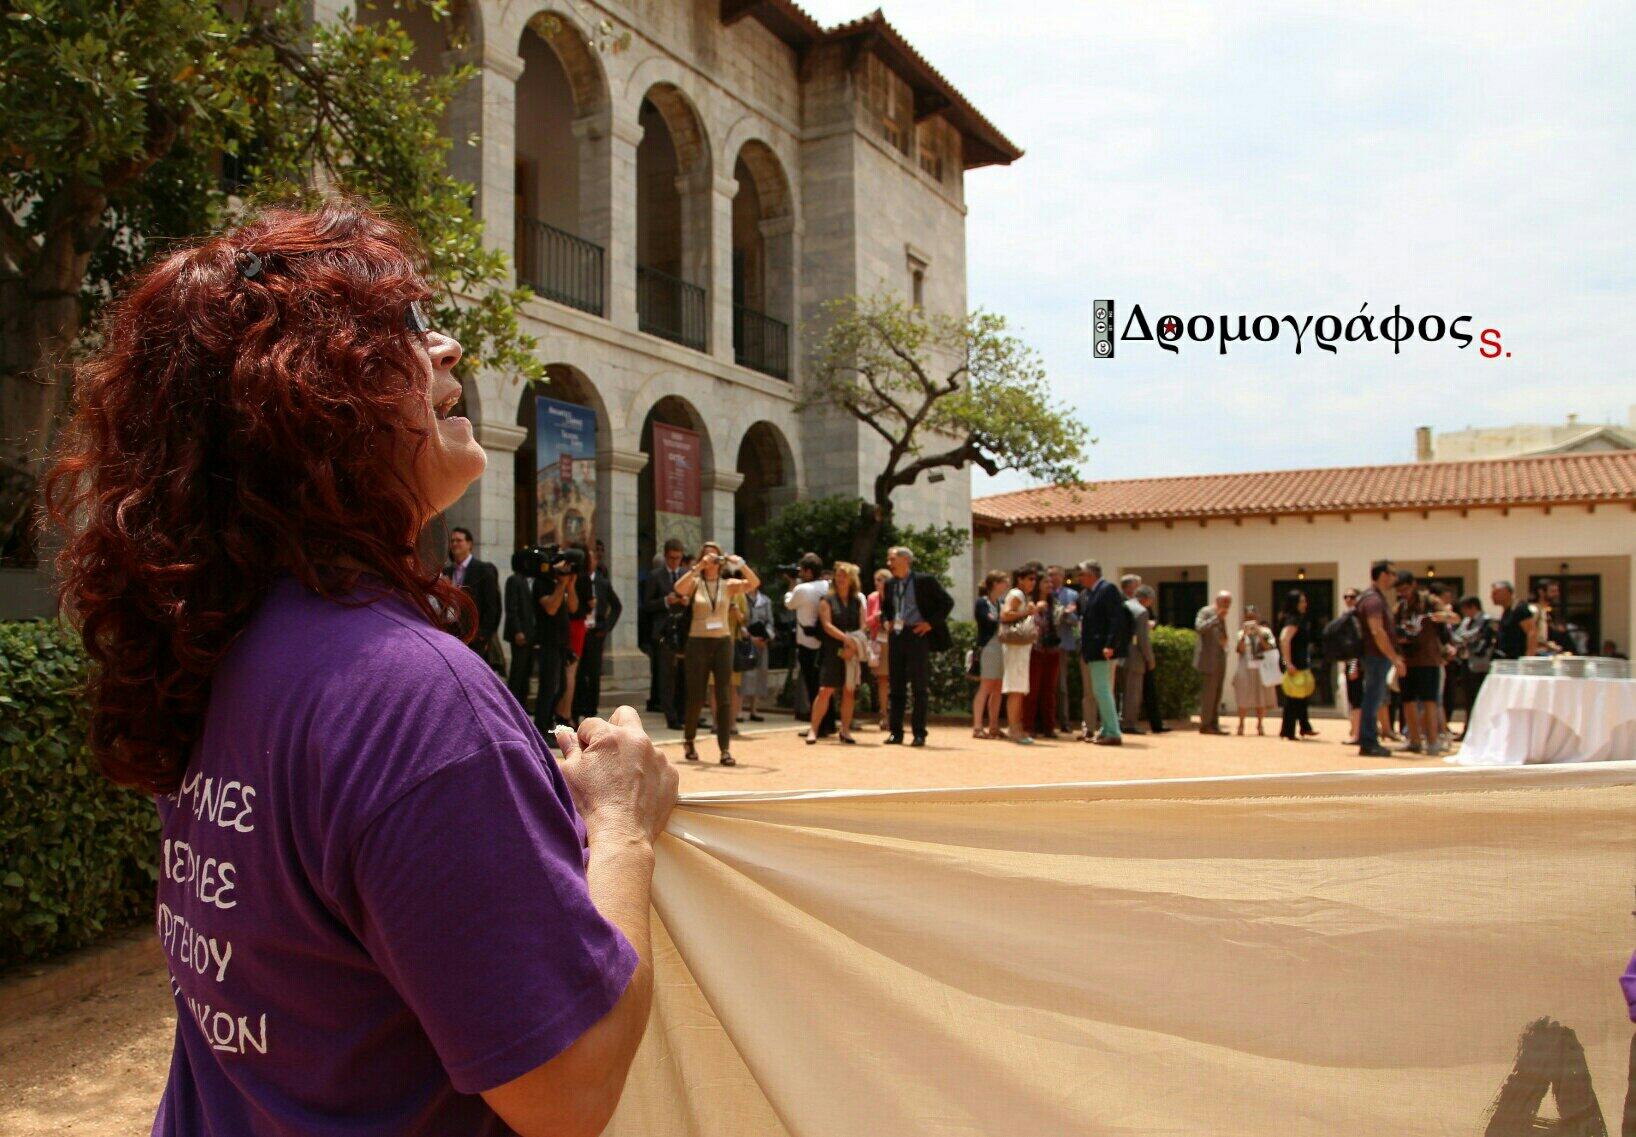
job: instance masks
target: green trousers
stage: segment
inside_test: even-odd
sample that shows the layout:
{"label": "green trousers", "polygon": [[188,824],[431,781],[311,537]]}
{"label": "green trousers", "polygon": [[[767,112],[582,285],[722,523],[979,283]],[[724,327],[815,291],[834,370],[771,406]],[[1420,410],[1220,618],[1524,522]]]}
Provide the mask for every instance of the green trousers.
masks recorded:
{"label": "green trousers", "polygon": [[1088,674],[1100,718],[1100,735],[1111,738],[1122,738],[1112,687],[1113,660],[1095,659],[1088,662]]}

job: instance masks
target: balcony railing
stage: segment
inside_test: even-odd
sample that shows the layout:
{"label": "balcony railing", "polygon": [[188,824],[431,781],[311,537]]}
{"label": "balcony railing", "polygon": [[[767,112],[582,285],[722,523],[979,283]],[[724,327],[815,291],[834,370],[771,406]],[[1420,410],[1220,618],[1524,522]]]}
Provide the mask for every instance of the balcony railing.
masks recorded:
{"label": "balcony railing", "polygon": [[705,350],[708,305],[705,290],[650,267],[637,265],[637,304],[640,330],[701,351]]}
{"label": "balcony railing", "polygon": [[542,297],[599,316],[604,315],[604,249],[600,246],[530,217],[519,217],[519,278]]}
{"label": "balcony railing", "polygon": [[789,329],[788,324],[736,303],[733,307],[733,340],[735,360],[738,364],[784,380],[789,380]]}

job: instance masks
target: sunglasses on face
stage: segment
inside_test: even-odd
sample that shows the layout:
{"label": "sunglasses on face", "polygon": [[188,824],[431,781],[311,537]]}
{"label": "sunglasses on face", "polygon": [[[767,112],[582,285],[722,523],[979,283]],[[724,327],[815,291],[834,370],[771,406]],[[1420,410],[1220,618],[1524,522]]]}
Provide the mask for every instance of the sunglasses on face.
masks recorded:
{"label": "sunglasses on face", "polygon": [[411,301],[406,308],[405,321],[407,329],[411,332],[424,335],[430,332],[431,326],[419,302]]}

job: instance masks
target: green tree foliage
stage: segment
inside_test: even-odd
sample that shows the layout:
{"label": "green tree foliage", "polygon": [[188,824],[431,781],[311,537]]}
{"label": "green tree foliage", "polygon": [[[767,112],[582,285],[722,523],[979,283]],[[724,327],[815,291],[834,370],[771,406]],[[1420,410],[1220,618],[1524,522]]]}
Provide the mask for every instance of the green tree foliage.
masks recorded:
{"label": "green tree foliage", "polygon": [[0,623],[0,968],[87,944],[106,932],[152,915],[157,877],[158,817],[151,798],[111,784],[91,767],[81,691],[88,665],[76,635],[56,622]]}
{"label": "green tree foliage", "polygon": [[959,316],[933,315],[890,295],[843,298],[826,305],[827,328],[815,345],[805,404],[835,406],[856,418],[886,443],[886,463],[874,482],[872,499],[855,536],[853,560],[871,560],[883,526],[892,520],[893,494],[931,471],[976,466],[991,474],[1013,469],[1056,483],[1075,483],[1087,440],[1084,426],[1051,400],[1044,368],[1035,352],[1009,332],[1002,316],[980,310]]}
{"label": "green tree foliage", "polygon": [[[765,563],[757,568],[769,580],[777,578],[769,574],[779,563],[792,563],[806,552],[815,552],[828,564],[852,558],[857,536],[869,511],[866,502],[856,497],[835,496],[794,502],[784,507],[769,523],[756,531],[756,538],[766,549]],[[914,551],[916,567],[939,577],[945,585],[953,585],[948,569],[953,559],[965,551],[970,539],[967,530],[950,524],[923,527],[901,526],[889,521],[878,532],[879,561],[858,561],[865,574],[865,590],[872,588],[867,577],[884,562],[884,550],[894,545],[902,545]]]}
{"label": "green tree foliage", "polygon": [[[429,281],[443,296],[435,320],[466,346],[466,370],[486,364],[537,379],[543,371],[515,317],[526,290],[515,288],[504,255],[484,248],[470,188],[449,174],[450,141],[440,128],[446,106],[475,71],[468,66],[429,76],[412,66],[413,42],[398,21],[386,18],[314,27],[305,22],[301,0],[249,4],[204,0],[8,0],[0,24],[0,262],[0,550],[16,537],[55,421],[67,403],[71,356],[122,277],[170,240],[211,232],[233,218],[244,193],[255,199],[310,199],[320,188],[356,194],[413,226],[425,244]],[[446,0],[414,0],[438,16],[453,48],[462,40]]]}

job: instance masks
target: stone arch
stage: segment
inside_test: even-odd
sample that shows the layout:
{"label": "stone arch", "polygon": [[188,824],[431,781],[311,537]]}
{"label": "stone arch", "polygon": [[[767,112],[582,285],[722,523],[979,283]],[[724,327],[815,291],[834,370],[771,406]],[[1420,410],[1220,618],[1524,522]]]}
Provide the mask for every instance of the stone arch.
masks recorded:
{"label": "stone arch", "polygon": [[[519,546],[536,541],[591,539],[594,530],[606,529],[607,492],[595,467],[597,457],[607,452],[612,430],[604,400],[584,371],[573,365],[559,362],[547,365],[548,382],[541,386],[518,384],[515,423],[525,434],[514,456],[515,543]],[[539,467],[537,395],[589,408],[595,416],[596,436],[589,468],[579,468],[572,480],[576,485],[595,484],[594,496],[576,504],[570,502],[563,508],[542,510],[541,475]],[[564,529],[562,517],[576,518],[585,528],[570,524]]]}
{"label": "stone arch", "polygon": [[522,70],[517,79],[514,126],[515,263],[519,280],[547,299],[597,315],[606,315],[606,251],[610,187],[605,176],[607,137],[602,125],[612,104],[607,77],[586,32],[562,10],[539,10],[518,30],[516,44]]}
{"label": "stone arch", "polygon": [[[712,530],[711,489],[715,473],[714,449],[707,419],[684,393],[657,391],[640,418],[639,449],[649,457],[638,483],[637,540],[638,567],[645,570],[668,537],[679,537],[691,549]],[[658,423],[695,432],[699,437],[699,469],[691,474],[698,479],[698,496],[696,521],[692,515],[661,510],[656,490],[661,460],[654,442],[654,428]]]}
{"label": "stone arch", "polygon": [[734,545],[739,551],[754,561],[764,557],[765,550],[755,538],[755,532],[773,518],[778,511],[795,499],[797,492],[797,468],[793,451],[782,429],[769,420],[760,419],[750,425],[741,437],[736,451],[735,470],[744,479],[735,491],[734,513],[735,527]]}
{"label": "stone arch", "polygon": [[636,241],[638,325],[641,330],[702,351],[707,349],[711,314],[708,296],[712,273],[713,182],[710,149],[702,117],[681,88],[667,81],[648,86],[637,111],[641,136],[636,155]]}
{"label": "stone arch", "polygon": [[793,195],[790,181],[783,162],[772,148],[762,139],[751,137],[740,146],[735,157],[733,176],[737,179],[741,167],[745,170],[759,200],[761,219],[793,216]]}
{"label": "stone arch", "polygon": [[669,133],[677,155],[679,172],[684,175],[695,176],[709,171],[711,167],[709,142],[704,120],[692,99],[676,83],[658,82],[647,88],[639,105],[639,119],[642,106],[650,105],[654,107]]}
{"label": "stone arch", "polygon": [[581,117],[605,110],[611,103],[610,85],[599,56],[586,31],[569,11],[550,5],[536,7],[525,21],[517,37],[519,52],[525,35],[531,31],[552,51],[566,76],[573,98],[576,117]]}
{"label": "stone arch", "polygon": [[795,297],[795,223],[790,179],[776,154],[765,142],[753,137],[745,141],[735,157],[732,175],[737,186],[732,205],[732,287],[735,358],[742,364],[780,378],[790,379],[790,328],[793,322]]}

